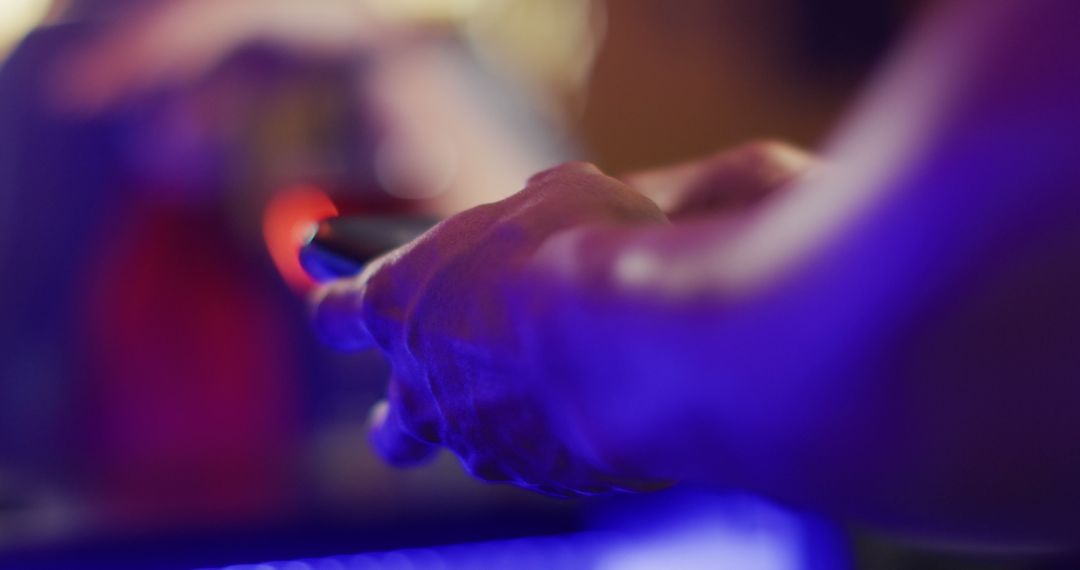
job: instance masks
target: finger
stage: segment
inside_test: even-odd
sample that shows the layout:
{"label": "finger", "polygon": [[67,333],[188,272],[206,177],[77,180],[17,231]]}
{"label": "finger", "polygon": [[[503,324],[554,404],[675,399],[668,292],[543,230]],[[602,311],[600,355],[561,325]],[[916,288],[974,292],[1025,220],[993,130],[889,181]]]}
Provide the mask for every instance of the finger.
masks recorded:
{"label": "finger", "polygon": [[362,315],[365,285],[354,277],[335,281],[316,289],[310,297],[312,323],[317,334],[324,343],[339,350],[356,351],[374,348],[374,342],[364,322]]}
{"label": "finger", "polygon": [[417,465],[427,461],[434,457],[439,447],[421,440],[407,430],[401,416],[401,409],[397,406],[393,406],[384,399],[374,406],[369,417],[369,441],[376,452],[382,459],[393,466],[406,467]]}
{"label": "finger", "polygon": [[325,344],[344,351],[356,351],[374,348],[376,344],[364,315],[364,307],[370,294],[372,278],[397,252],[392,252],[368,262],[359,275],[330,282],[315,289],[309,296],[309,301],[313,325],[319,337]]}

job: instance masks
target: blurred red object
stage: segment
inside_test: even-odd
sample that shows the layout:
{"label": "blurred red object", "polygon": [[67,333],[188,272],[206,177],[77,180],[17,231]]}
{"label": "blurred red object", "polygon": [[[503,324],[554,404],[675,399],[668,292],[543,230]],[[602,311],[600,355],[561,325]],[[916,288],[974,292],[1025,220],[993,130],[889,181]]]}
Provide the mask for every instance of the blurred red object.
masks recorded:
{"label": "blurred red object", "polygon": [[281,275],[294,290],[305,292],[311,289],[316,283],[306,274],[299,261],[299,251],[306,237],[306,233],[315,222],[338,215],[338,210],[325,193],[312,186],[299,186],[278,194],[268,205],[264,215],[263,226],[264,238],[270,254]]}
{"label": "blurred red object", "polygon": [[168,523],[261,516],[284,509],[296,484],[295,458],[300,406],[296,386],[300,367],[290,322],[277,308],[277,303],[245,261],[225,227],[203,211],[141,202],[106,244],[86,286],[86,365],[89,375],[83,398],[85,448],[90,465],[90,497],[101,506],[99,514],[123,524]]}

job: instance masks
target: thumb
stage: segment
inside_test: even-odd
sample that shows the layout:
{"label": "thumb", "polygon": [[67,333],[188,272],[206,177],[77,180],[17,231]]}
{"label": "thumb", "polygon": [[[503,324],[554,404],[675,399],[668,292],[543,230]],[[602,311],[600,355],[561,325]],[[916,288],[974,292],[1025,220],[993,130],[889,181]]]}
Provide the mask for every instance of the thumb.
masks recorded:
{"label": "thumb", "polygon": [[793,146],[781,142],[763,141],[748,144],[701,159],[669,167],[633,173],[623,176],[623,181],[655,202],[666,215],[673,219],[695,216],[739,211],[777,192],[805,174],[816,163],[812,156]]}

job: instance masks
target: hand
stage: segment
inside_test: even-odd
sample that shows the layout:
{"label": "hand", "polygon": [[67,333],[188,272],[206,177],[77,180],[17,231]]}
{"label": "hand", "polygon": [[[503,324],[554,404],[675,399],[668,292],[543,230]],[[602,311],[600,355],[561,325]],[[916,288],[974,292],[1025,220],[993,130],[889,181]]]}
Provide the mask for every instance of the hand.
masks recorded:
{"label": "hand", "polygon": [[388,401],[373,412],[371,440],[376,450],[391,463],[403,465],[425,460],[439,444],[452,449],[472,475],[491,481],[510,481],[552,495],[599,493],[636,485],[597,470],[572,455],[547,420],[542,407],[542,379],[534,377],[536,355],[531,352],[520,331],[530,323],[513,322],[509,316],[518,277],[530,256],[548,237],[565,229],[590,224],[640,225],[668,223],[657,207],[635,191],[585,163],[568,163],[533,177],[523,191],[500,202],[482,206],[448,219],[410,245],[371,264],[360,277],[331,285],[317,296],[316,324],[331,344],[359,350],[374,341],[390,360],[393,370]]}
{"label": "hand", "polygon": [[[552,235],[583,227],[620,226],[626,228],[667,225],[667,217],[654,203],[624,184],[583,163],[570,163],[536,175],[521,192],[503,201],[476,208],[449,219],[413,243],[374,262],[358,278],[337,282],[315,294],[315,324],[327,341],[341,348],[359,350],[376,344],[390,360],[394,371],[387,401],[373,410],[371,440],[376,450],[391,463],[404,466],[425,460],[442,444],[454,451],[471,474],[485,480],[511,482],[549,494],[564,496],[656,487],[657,481],[630,480],[625,473],[599,468],[568,444],[545,410],[575,396],[564,391],[555,394],[538,373],[542,368],[529,329],[539,324],[544,316],[529,314],[522,278],[535,253]],[[673,213],[721,211],[724,204],[742,204],[744,200],[724,200],[719,196],[729,192],[762,197],[794,177],[795,167],[778,176],[779,164],[803,164],[787,146],[757,145],[716,156],[693,166],[633,176],[652,192],[667,191]],[[715,199],[702,199],[704,185],[709,180],[726,182],[712,188]],[[660,184],[665,179],[682,183],[680,188]],[[515,322],[510,315],[526,315]],[[573,383],[561,378],[561,387]]]}

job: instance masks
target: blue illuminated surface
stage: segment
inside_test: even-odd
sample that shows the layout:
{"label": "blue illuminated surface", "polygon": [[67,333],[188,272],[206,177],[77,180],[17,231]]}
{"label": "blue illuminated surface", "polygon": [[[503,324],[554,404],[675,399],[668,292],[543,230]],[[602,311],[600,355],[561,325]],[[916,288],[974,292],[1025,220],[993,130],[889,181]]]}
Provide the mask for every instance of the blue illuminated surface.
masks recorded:
{"label": "blue illuminated surface", "polygon": [[842,570],[851,567],[844,554],[839,554],[832,537],[813,530],[814,524],[786,512],[743,499],[717,502],[698,496],[695,509],[677,508],[674,515],[657,511],[650,514],[649,521],[623,519],[624,527],[557,536],[537,537],[295,560],[235,565],[211,570],[476,570],[499,569],[532,570],[647,570],[665,569],[694,570],[716,569],[755,570]]}
{"label": "blue illuminated surface", "polygon": [[453,570],[503,568],[512,568],[524,570],[557,569],[571,570],[600,568],[598,564],[607,549],[625,542],[626,538],[613,534],[588,533],[557,537],[536,537],[510,540],[391,551],[288,561],[280,561],[235,565],[213,570]]}

